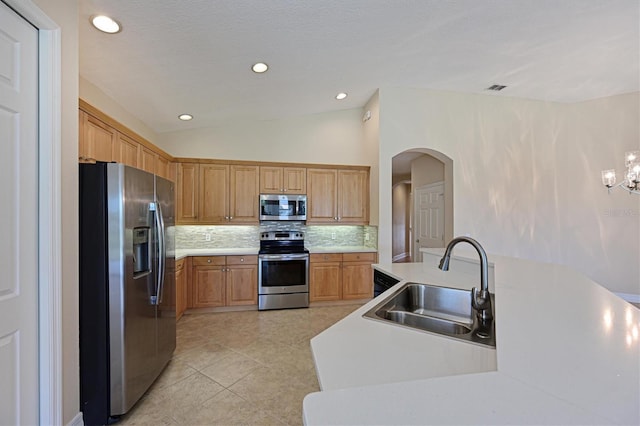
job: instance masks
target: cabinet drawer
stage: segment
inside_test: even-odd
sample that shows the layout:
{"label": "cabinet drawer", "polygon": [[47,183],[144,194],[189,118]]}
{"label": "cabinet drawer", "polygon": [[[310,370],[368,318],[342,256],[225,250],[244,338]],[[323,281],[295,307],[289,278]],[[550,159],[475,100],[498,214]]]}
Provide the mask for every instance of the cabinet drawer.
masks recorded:
{"label": "cabinet drawer", "polygon": [[222,266],[226,264],[225,256],[196,256],[192,258],[193,266],[209,266],[211,265]]}
{"label": "cabinet drawer", "polygon": [[338,262],[342,261],[343,257],[344,256],[340,253],[316,253],[310,255],[310,262]]}
{"label": "cabinet drawer", "polygon": [[245,256],[227,256],[226,259],[226,264],[229,265],[238,265],[249,264],[254,265],[258,263],[258,256],[256,255],[247,255]]}
{"label": "cabinet drawer", "polygon": [[366,252],[368,253],[344,253],[343,256],[343,260],[344,262],[355,261],[369,261],[374,262],[375,260],[375,253],[371,252],[372,253]]}

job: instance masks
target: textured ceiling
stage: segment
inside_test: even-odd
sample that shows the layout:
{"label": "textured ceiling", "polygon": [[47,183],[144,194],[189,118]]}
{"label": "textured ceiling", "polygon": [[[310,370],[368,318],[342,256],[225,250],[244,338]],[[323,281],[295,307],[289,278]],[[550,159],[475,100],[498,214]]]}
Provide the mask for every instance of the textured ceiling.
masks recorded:
{"label": "textured ceiling", "polygon": [[[493,95],[566,102],[579,101],[640,90],[640,1],[631,0],[237,0],[80,0],[80,74],[157,132],[212,126],[231,120],[273,119],[363,106],[377,88],[410,87],[480,93],[495,82],[509,87]],[[122,33],[106,35],[90,27],[89,16],[100,13],[110,14],[123,24]],[[267,62],[271,69],[261,76],[251,72],[250,66],[258,60]],[[187,123],[176,120],[183,112],[194,114],[194,120]],[[340,90],[350,93],[346,100],[338,101],[333,98]]]}

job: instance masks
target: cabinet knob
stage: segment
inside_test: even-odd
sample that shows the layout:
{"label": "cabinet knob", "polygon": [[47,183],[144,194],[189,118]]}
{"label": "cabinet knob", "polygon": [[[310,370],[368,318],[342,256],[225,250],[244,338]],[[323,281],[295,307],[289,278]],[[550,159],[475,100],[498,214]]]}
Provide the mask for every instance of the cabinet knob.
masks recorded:
{"label": "cabinet knob", "polygon": [[207,263],[211,263],[211,259],[207,259]]}
{"label": "cabinet knob", "polygon": [[230,215],[229,220],[233,220],[233,216],[231,216]]}
{"label": "cabinet knob", "polygon": [[288,189],[283,189],[283,192],[286,192],[287,190]]}
{"label": "cabinet knob", "polygon": [[339,217],[334,217],[334,221],[335,219],[337,222],[338,218]]}
{"label": "cabinet knob", "polygon": [[242,258],[241,257],[240,262],[244,262],[244,258]]}

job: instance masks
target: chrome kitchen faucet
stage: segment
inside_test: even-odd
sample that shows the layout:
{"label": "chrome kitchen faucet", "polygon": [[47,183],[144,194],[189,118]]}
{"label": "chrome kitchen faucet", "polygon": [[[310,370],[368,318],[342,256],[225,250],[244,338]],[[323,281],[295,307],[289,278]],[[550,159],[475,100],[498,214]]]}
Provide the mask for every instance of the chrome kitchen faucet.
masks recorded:
{"label": "chrome kitchen faucet", "polygon": [[450,241],[446,248],[445,254],[440,261],[439,268],[443,271],[449,271],[449,265],[450,257],[454,246],[461,242],[466,242],[472,245],[476,250],[480,258],[481,288],[478,292],[477,286],[472,288],[472,307],[477,310],[478,317],[483,321],[488,321],[493,319],[491,301],[491,297],[488,288],[488,264],[486,252],[480,244],[475,240],[469,237],[457,237]]}

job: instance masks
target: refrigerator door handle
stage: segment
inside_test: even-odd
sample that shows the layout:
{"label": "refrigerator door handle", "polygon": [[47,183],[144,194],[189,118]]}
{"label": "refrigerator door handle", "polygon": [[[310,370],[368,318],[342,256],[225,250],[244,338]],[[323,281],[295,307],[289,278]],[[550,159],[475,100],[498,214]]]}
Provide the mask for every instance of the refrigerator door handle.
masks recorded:
{"label": "refrigerator door handle", "polygon": [[166,241],[164,217],[162,211],[161,204],[156,201],[157,207],[157,221],[159,239],[158,260],[158,277],[157,300],[158,305],[162,302],[165,279],[166,259]]}
{"label": "refrigerator door handle", "polygon": [[157,239],[157,252],[155,253],[157,256],[157,270],[156,268],[157,278],[155,283],[154,293],[150,297],[150,303],[153,305],[159,305],[162,300],[162,289],[164,282],[164,260],[165,246],[164,223],[162,215],[160,203],[154,202],[150,203],[149,210],[154,213],[155,231]]}

